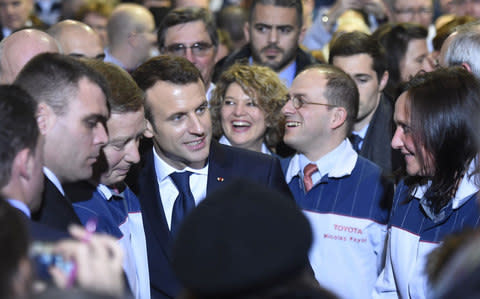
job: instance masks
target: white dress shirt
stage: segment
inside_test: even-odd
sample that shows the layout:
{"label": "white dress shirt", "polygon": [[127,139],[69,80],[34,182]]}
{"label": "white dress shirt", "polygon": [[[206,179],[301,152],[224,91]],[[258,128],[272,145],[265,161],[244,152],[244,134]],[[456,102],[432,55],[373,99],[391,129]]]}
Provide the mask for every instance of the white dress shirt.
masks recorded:
{"label": "white dress shirt", "polygon": [[154,163],[160,195],[166,219],[169,229],[171,229],[171,223],[174,203],[179,193],[175,184],[169,175],[174,172],[180,172],[189,171],[193,173],[189,179],[190,188],[195,201],[196,207],[206,196],[208,174],[208,164],[204,167],[200,169],[195,169],[188,167],[180,171],[171,166],[161,159],[156,152],[155,149],[152,149],[154,154]]}
{"label": "white dress shirt", "polygon": [[56,176],[51,170],[44,166],[43,169],[43,171],[45,175],[56,187],[61,194],[65,197],[65,193],[63,188],[60,182]]}

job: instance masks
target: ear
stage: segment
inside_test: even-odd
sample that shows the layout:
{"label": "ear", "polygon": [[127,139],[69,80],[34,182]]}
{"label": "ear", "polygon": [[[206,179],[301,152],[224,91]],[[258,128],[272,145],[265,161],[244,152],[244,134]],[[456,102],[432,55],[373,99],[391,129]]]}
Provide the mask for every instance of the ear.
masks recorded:
{"label": "ear", "polygon": [[333,115],[332,115],[330,128],[332,129],[336,129],[340,127],[345,123],[347,116],[347,112],[345,108],[343,107],[334,107],[333,110]]}
{"label": "ear", "polygon": [[243,28],[246,41],[248,42],[246,43],[250,42],[250,25],[248,21],[244,24],[244,28]]}
{"label": "ear", "polygon": [[306,33],[307,27],[306,29],[305,25],[301,27],[298,39],[298,44],[302,44]]}
{"label": "ear", "polygon": [[138,42],[137,43],[137,39],[138,41],[137,36],[138,38],[137,33],[132,31],[132,32],[129,33],[127,39],[127,43],[131,46],[135,48],[136,47]]}
{"label": "ear", "polygon": [[472,73],[472,71],[471,67],[468,63],[464,62],[461,64],[461,67],[465,68],[468,72]]}
{"label": "ear", "polygon": [[49,131],[54,124],[57,116],[50,106],[49,106],[43,102],[38,105],[37,112],[37,123],[41,134],[44,135]]}
{"label": "ear", "polygon": [[31,171],[33,168],[33,161],[30,149],[26,148],[18,152],[13,161],[11,175],[13,176],[17,176],[23,179],[29,180],[30,179]]}
{"label": "ear", "polygon": [[146,128],[143,135],[144,135],[144,137],[148,138],[152,138],[154,135],[154,131],[153,126],[150,122],[150,121],[145,119],[146,124]]}
{"label": "ear", "polygon": [[387,70],[383,73],[383,74],[381,78],[380,77],[379,87],[379,91],[382,92],[386,86],[389,78],[389,74]]}

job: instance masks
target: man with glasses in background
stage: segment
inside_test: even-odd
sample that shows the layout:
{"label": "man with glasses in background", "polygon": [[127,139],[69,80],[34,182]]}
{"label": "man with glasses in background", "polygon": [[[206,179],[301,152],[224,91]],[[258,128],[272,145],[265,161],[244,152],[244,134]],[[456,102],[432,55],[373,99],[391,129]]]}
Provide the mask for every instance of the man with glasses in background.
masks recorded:
{"label": "man with glasses in background", "polygon": [[212,92],[215,86],[211,81],[215,62],[215,58],[218,46],[218,37],[214,17],[209,11],[204,8],[194,7],[185,7],[172,10],[165,17],[159,28],[157,38],[159,50],[163,54],[178,56],[182,56],[194,64],[201,74],[207,91],[207,99],[209,100]]}
{"label": "man with glasses in background", "polygon": [[433,8],[433,0],[388,0],[385,2],[389,5],[392,12],[393,22],[400,23],[406,22],[419,24],[423,26],[428,29],[427,43],[430,52],[433,48],[432,41],[436,34],[435,26],[432,22],[434,9]]}
{"label": "man with glasses in background", "polygon": [[471,16],[476,18],[480,18],[480,0],[440,0],[439,2],[442,13],[448,13],[453,14],[459,16]]}
{"label": "man with glasses in background", "polygon": [[305,70],[294,79],[285,105],[282,110],[286,120],[284,142],[298,152],[292,157],[282,160],[282,167],[288,185],[299,207],[303,209],[312,226],[314,238],[313,246],[310,252],[310,261],[316,278],[321,285],[343,298],[370,298],[374,284],[383,264],[384,249],[389,211],[388,205],[391,186],[383,182],[380,168],[356,153],[348,139],[356,119],[359,103],[359,95],[355,82],[343,71],[331,65],[316,65]]}

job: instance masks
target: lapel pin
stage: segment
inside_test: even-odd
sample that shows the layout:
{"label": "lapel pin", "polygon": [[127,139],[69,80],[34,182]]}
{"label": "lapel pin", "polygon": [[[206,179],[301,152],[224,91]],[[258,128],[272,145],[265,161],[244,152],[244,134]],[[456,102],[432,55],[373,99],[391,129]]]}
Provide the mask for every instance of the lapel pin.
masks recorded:
{"label": "lapel pin", "polygon": [[224,178],[222,177],[217,177],[217,181],[219,182],[223,182],[224,180]]}

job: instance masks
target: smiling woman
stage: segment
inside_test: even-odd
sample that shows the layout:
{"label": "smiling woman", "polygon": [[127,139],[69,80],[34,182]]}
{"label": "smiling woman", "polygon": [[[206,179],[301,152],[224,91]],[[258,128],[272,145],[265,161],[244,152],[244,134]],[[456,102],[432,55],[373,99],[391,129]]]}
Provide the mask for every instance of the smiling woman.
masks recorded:
{"label": "smiling woman", "polygon": [[220,138],[220,142],[228,145],[270,154],[282,137],[284,127],[280,125],[282,118],[280,111],[282,107],[287,93],[287,89],[278,77],[276,73],[269,68],[260,66],[236,64],[223,73],[217,84],[210,104],[213,124],[213,133],[215,138]]}
{"label": "smiling woman", "polygon": [[390,221],[386,264],[377,281],[373,298],[386,298],[395,293],[401,298],[430,298],[432,294],[426,281],[425,262],[428,254],[442,242],[447,234],[457,232],[467,227],[479,227],[480,217],[477,200],[479,188],[476,182],[478,178],[477,164],[478,156],[478,116],[480,112],[480,84],[472,74],[461,68],[449,68],[418,75],[408,82],[396,103],[394,117],[397,128],[392,140],[392,147],[400,151],[405,159],[407,176],[396,188]]}

